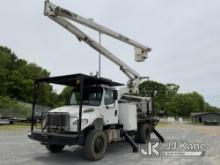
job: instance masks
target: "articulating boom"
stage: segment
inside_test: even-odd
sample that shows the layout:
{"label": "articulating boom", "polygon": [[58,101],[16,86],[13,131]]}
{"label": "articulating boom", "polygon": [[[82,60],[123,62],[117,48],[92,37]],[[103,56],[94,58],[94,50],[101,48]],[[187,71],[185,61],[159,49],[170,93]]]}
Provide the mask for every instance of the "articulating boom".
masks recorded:
{"label": "articulating boom", "polygon": [[48,17],[62,26],[76,36],[79,40],[79,41],[83,41],[96,50],[106,57],[114,63],[119,66],[123,73],[126,74],[129,79],[127,85],[131,93],[137,93],[138,91],[138,86],[140,82],[143,77],[139,77],[141,76],[135,71],[127,65],[112,53],[89,36],[82,31],[71,22],[69,21],[73,21],[76,22],[100,32],[116,39],[131,45],[134,46],[135,50],[135,59],[137,62],[141,62],[145,60],[147,57],[147,53],[151,51],[151,49],[129,38],[111,30],[103,26],[96,23],[90,19],[87,19],[67,10],[57,6],[46,0],[45,3],[44,15],[48,16]]}

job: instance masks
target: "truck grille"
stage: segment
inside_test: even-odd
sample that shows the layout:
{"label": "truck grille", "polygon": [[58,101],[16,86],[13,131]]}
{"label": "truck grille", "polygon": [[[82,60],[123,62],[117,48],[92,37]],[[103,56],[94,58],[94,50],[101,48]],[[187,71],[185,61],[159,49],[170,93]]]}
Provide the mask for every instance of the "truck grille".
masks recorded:
{"label": "truck grille", "polygon": [[47,120],[48,132],[64,132],[69,130],[69,114],[67,113],[49,113],[47,117]]}

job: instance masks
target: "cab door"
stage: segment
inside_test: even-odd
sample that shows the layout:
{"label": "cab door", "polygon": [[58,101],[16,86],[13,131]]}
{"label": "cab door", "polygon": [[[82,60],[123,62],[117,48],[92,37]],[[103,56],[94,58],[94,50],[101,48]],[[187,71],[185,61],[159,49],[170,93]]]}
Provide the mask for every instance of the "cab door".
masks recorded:
{"label": "cab door", "polygon": [[103,112],[104,120],[105,124],[118,124],[118,102],[114,95],[115,95],[114,93],[115,91],[111,89],[105,89],[104,92],[104,101],[103,110],[102,108]]}

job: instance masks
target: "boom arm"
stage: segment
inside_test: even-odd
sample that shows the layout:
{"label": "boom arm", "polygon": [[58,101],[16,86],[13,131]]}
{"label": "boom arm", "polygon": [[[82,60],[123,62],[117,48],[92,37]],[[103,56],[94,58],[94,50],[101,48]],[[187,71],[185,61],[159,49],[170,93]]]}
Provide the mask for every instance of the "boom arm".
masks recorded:
{"label": "boom arm", "polygon": [[57,6],[46,0],[45,3],[44,15],[48,16],[48,17],[62,26],[73,34],[81,41],[83,41],[96,50],[106,57],[114,63],[119,66],[122,71],[127,75],[129,79],[128,84],[127,84],[131,92],[135,93],[138,92],[138,86],[140,82],[141,78],[139,74],[123,62],[117,57],[108,50],[78,28],[71,22],[69,21],[71,20],[86,26],[100,32],[112,37],[121,41],[129,44],[135,47],[135,51],[136,55],[135,58],[137,62],[144,61],[147,57],[147,53],[151,51],[151,49],[143,45],[124,36],[107,28],[92,21],[88,19],[82,17],[74,13],[62,8]]}

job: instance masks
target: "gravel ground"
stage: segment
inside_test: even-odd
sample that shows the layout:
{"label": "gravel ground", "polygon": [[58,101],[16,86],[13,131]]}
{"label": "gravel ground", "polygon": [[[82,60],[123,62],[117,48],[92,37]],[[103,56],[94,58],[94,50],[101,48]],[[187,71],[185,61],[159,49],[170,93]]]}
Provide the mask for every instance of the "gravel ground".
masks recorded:
{"label": "gravel ground", "polygon": [[[220,126],[198,126],[186,124],[170,124],[157,128],[160,132],[165,138],[167,140],[185,140],[189,142],[204,143],[207,145],[206,154],[202,157],[188,157],[174,156],[158,158],[148,158],[140,153],[132,153],[129,145],[125,142],[121,142],[109,145],[108,150],[105,156],[102,160],[94,162],[89,161],[84,159],[82,147],[74,146],[76,147],[66,147],[62,153],[56,154],[52,154],[47,151],[44,147],[37,142],[31,140],[27,138],[27,129],[23,129],[7,131],[0,131],[0,165],[43,165],[41,164],[54,165],[59,164],[66,165],[75,164],[79,165],[86,164],[106,164],[104,165],[117,164],[132,165],[134,164],[139,165],[146,164],[150,165],[173,164],[180,164],[207,165],[205,164],[214,165],[220,165]],[[167,142],[162,145],[167,146]]]}

